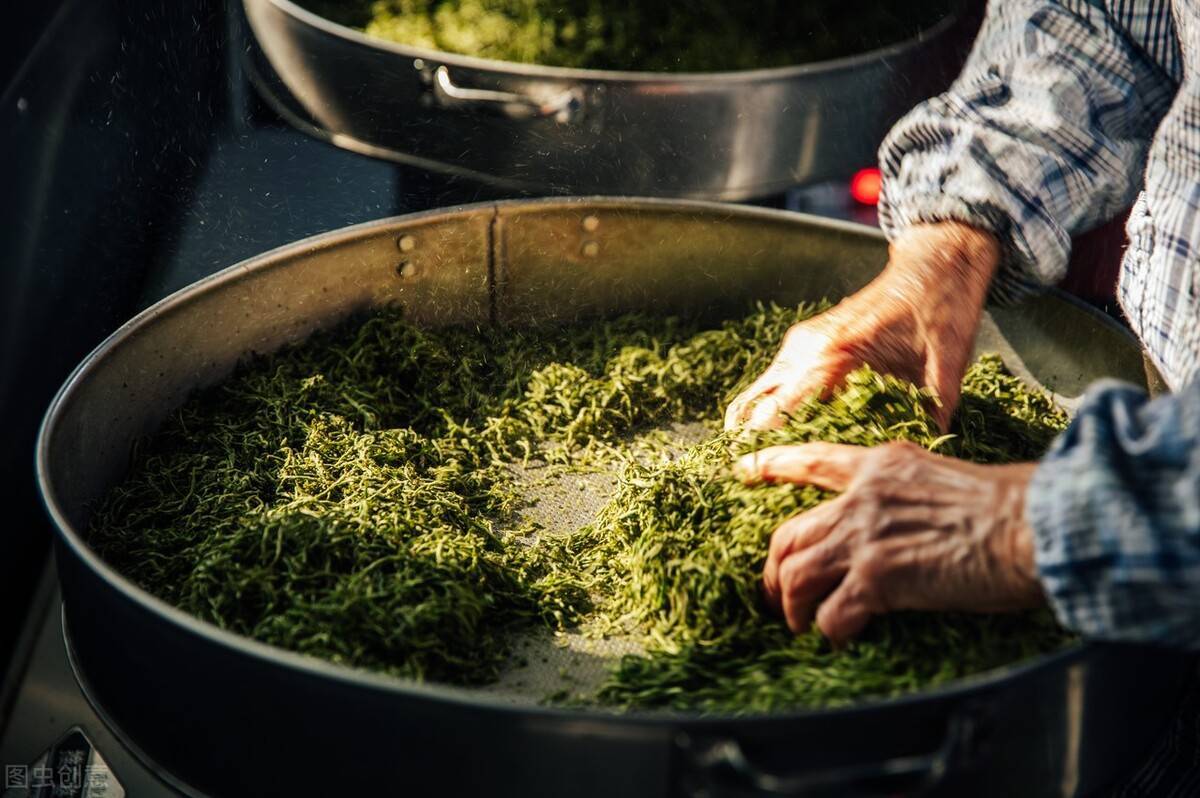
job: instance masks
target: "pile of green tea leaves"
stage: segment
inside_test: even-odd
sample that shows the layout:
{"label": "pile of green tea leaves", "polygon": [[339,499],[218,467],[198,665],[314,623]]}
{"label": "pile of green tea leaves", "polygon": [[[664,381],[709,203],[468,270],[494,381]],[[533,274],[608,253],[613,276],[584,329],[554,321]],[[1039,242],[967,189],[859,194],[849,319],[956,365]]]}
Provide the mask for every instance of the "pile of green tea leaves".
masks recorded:
{"label": "pile of green tea leaves", "polygon": [[647,656],[627,656],[599,692],[603,702],[629,707],[653,706],[710,711],[765,711],[800,705],[835,705],[868,695],[890,695],[938,685],[1058,648],[1070,639],[1047,612],[1001,615],[911,613],[876,619],[862,640],[835,652],[816,629],[796,637],[760,606],[758,578],[766,552],[764,542],[781,520],[813,507],[834,495],[811,486],[745,485],[729,477],[733,456],[770,445],[819,441],[872,446],[903,438],[940,453],[988,463],[1035,459],[1067,420],[1046,396],[1028,391],[995,356],[986,356],[969,369],[953,437],[944,437],[927,411],[928,395],[906,383],[860,368],[829,401],[810,400],[796,409],[782,429],[737,441],[718,436],[668,463],[631,467],[618,494],[591,529],[580,534],[577,550],[604,585],[606,620],[644,632],[650,639]]}
{"label": "pile of green tea leaves", "polygon": [[[927,412],[928,394],[862,368],[832,398],[805,402],[780,431],[734,440],[717,430],[727,398],[768,363],[787,327],[818,309],[769,307],[711,328],[690,321],[636,316],[557,329],[417,329],[389,309],[314,336],[303,344],[245,364],[226,383],[193,396],[136,454],[131,474],[97,509],[89,538],[100,555],[151,593],[222,628],[301,653],[410,678],[468,685],[487,685],[512,665],[514,640],[532,630],[635,637],[641,652],[621,659],[597,693],[567,696],[573,703],[751,712],[795,705],[827,705],[920,689],[1059,647],[1068,639],[1045,612],[990,616],[903,614],[874,621],[862,639],[836,651],[815,630],[795,638],[759,605],[758,580],[771,532],[782,520],[829,497],[812,487],[740,484],[729,472],[735,454],[775,443],[822,440],[866,445],[901,439],[984,463],[1038,457],[1067,420],[1049,398],[1024,386],[991,356],[970,368],[951,436],[942,436]],[[563,534],[539,535],[516,472],[543,469],[547,477],[606,469],[622,472],[616,493],[591,525]],[[675,423],[708,422],[712,437],[681,452],[653,435]]]}
{"label": "pile of green tea leaves", "polygon": [[900,5],[887,3],[851,4],[825,0],[758,0],[738,2],[700,0],[684,3],[652,3],[636,0],[302,0],[301,4],[323,16],[382,39],[464,55],[549,66],[619,70],[674,71],[723,71],[774,67],[830,59],[864,52],[911,38],[943,18],[949,7],[947,0],[918,0]]}

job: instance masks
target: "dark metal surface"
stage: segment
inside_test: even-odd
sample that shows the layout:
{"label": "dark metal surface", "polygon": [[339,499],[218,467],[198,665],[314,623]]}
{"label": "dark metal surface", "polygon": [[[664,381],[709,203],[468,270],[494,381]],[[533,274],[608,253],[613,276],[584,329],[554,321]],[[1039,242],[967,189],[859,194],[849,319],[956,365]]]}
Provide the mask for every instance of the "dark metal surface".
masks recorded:
{"label": "dark metal surface", "polygon": [[[1088,645],[927,693],[838,710],[737,718],[571,711],[500,701],[476,691],[404,682],[305,658],[220,631],[154,599],[102,563],[83,542],[88,506],[127,469],[129,446],[193,388],[218,380],[247,351],[269,351],[362,308],[398,301],[422,324],[587,317],[652,306],[663,312],[720,308],[752,297],[790,302],[851,292],[881,267],[886,249],[877,231],[776,212],[709,204],[616,200],[490,204],[387,220],[298,243],[227,270],[153,307],[119,330],[78,369],[48,414],[38,454],[42,487],[58,531],[56,549],[75,660],[94,699],[114,725],[175,778],[211,795],[366,794],[384,787],[419,794],[572,795],[746,795],[820,789],[839,795],[877,795],[929,788],[952,795],[1081,795],[1091,792],[1135,762],[1168,713],[1189,659],[1169,652]],[[1105,317],[1051,296],[1017,311],[992,315],[986,332],[1019,371],[1071,398],[1100,373],[1138,379],[1141,357],[1128,335]]]}
{"label": "dark metal surface", "polygon": [[278,109],[303,128],[348,149],[544,194],[607,194],[739,200],[781,192],[797,184],[850,175],[875,161],[876,148],[894,121],[919,101],[946,87],[958,69],[973,29],[972,2],[955,2],[958,11],[913,40],[857,56],[786,68],[707,74],[667,74],[555,68],[466,57],[374,39],[315,15],[287,0],[245,0],[246,15],[270,66],[260,74],[259,87]]}

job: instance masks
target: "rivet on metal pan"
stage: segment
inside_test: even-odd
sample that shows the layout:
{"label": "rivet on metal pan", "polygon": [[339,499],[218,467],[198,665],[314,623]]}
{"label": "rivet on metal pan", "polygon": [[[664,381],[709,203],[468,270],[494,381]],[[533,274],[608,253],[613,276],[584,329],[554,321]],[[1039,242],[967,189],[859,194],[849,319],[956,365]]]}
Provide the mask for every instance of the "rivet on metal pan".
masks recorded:
{"label": "rivet on metal pan", "polygon": [[411,252],[416,246],[416,238],[412,235],[402,235],[397,241],[398,249],[402,252]]}
{"label": "rivet on metal pan", "polygon": [[417,266],[410,261],[401,261],[396,267],[396,272],[398,276],[405,279],[415,277],[418,272]]}
{"label": "rivet on metal pan", "polygon": [[587,215],[582,221],[582,229],[588,232],[593,232],[598,229],[600,222],[599,217],[592,215]]}
{"label": "rivet on metal pan", "polygon": [[582,254],[587,257],[594,257],[599,254],[600,247],[599,242],[592,240],[584,241],[582,248]]}

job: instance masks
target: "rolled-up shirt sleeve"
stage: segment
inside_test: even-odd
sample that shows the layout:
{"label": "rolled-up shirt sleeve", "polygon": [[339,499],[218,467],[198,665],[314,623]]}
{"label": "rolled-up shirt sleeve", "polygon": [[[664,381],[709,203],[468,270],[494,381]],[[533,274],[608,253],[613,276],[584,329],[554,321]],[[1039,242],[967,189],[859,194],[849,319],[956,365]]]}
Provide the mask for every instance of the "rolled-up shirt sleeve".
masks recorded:
{"label": "rolled-up shirt sleeve", "polygon": [[1139,187],[1151,136],[1169,106],[1176,87],[1164,72],[1126,37],[1100,4],[1037,0],[994,0],[962,74],[949,90],[917,107],[893,127],[878,153],[884,180],[879,212],[880,224],[890,239],[917,222],[959,221],[989,230],[1000,239],[1005,260],[992,288],[992,300],[1007,301],[1060,280],[1066,270],[1071,235],[1096,225],[1128,206]]}
{"label": "rolled-up shirt sleeve", "polygon": [[1160,643],[1200,649],[1200,379],[1195,379],[1179,393],[1148,400],[1145,393],[1131,385],[1109,381],[1093,386],[1068,430],[1056,442],[1033,476],[1027,496],[1026,516],[1034,532],[1036,562],[1044,590],[1060,621],[1067,627],[1093,638]]}

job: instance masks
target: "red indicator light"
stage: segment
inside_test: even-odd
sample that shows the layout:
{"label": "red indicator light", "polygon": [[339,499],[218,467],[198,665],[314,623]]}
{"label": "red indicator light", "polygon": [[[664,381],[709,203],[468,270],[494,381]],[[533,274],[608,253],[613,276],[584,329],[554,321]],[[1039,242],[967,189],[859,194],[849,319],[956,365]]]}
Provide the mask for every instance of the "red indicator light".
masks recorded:
{"label": "red indicator light", "polygon": [[878,168],[871,167],[859,170],[851,179],[849,188],[851,197],[860,204],[872,206],[877,205],[881,189],[882,178]]}

